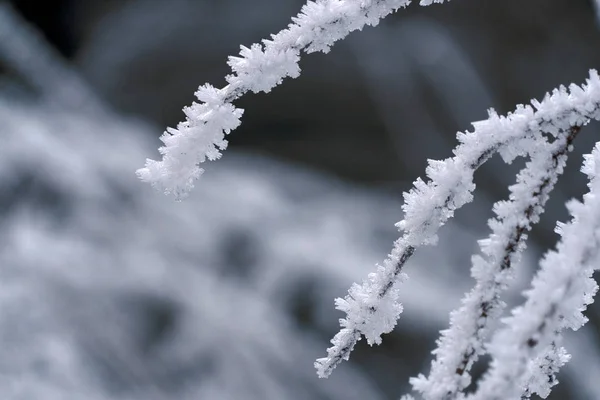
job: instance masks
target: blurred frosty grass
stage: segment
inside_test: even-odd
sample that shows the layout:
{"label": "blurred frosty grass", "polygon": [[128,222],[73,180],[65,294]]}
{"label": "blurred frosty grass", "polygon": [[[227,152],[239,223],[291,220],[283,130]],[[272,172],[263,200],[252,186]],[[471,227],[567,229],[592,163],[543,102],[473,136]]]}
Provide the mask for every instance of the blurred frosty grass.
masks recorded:
{"label": "blurred frosty grass", "polygon": [[[331,301],[352,281],[360,278],[384,252],[394,234],[390,221],[397,219],[398,203],[384,197],[371,195],[333,180],[272,162],[233,154],[212,170],[189,201],[175,204],[136,181],[131,171],[153,145],[143,125],[110,119],[100,120],[34,103],[17,104],[3,99],[0,107],[1,129],[6,144],[0,151],[3,216],[1,225],[2,247],[0,254],[3,304],[0,309],[2,344],[3,388],[15,398],[37,397],[39,393],[56,393],[57,398],[74,393],[89,396],[177,396],[232,398],[255,392],[257,398],[357,398],[378,396],[371,382],[350,364],[329,381],[315,379],[311,361],[323,351],[326,337],[337,325]],[[427,282],[427,290],[420,290],[416,271],[411,285],[406,285],[405,298],[409,311],[402,326],[409,336],[438,326],[446,317],[449,298],[457,298],[444,282]],[[459,232],[451,238],[457,241],[468,235]]]}

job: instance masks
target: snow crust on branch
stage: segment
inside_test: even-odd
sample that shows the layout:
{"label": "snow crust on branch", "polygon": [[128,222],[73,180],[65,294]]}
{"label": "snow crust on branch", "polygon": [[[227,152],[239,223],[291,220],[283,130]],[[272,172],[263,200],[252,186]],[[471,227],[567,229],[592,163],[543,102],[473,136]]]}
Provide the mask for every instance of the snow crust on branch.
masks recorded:
{"label": "snow crust on branch", "polygon": [[[360,284],[353,284],[345,298],[335,299],[336,308],[346,313],[325,357],[315,361],[318,377],[327,377],[342,360],[347,360],[356,343],[364,336],[369,345],[380,344],[382,335],[393,330],[403,310],[398,298],[399,285],[408,278],[402,269],[419,246],[436,244],[438,230],[453,216],[455,211],[472,200],[474,171],[497,152],[508,164],[517,157],[528,156],[532,159],[519,174],[508,201],[495,203],[496,218],[489,221],[492,233],[488,239],[479,242],[482,254],[473,258],[472,274],[478,283],[464,299],[461,308],[451,313],[451,327],[442,333],[430,376],[410,379],[414,389],[427,400],[528,398],[535,393],[546,397],[556,381],[556,373],[570,358],[561,344],[563,328],[577,329],[588,321],[581,313],[592,300],[598,288],[590,276],[600,258],[600,183],[597,177],[600,171],[600,145],[587,157],[583,170],[590,178],[590,190],[582,203],[575,201],[567,204],[574,220],[557,228],[563,239],[555,251],[547,254],[522,307],[518,307],[486,348],[490,322],[498,318],[504,306],[499,296],[513,278],[513,264],[518,263],[530,226],[538,221],[549,194],[564,166],[571,142],[582,126],[592,119],[600,119],[600,77],[592,69],[586,85],[555,89],[540,102],[534,100],[531,105],[521,106],[503,118],[490,109],[488,120],[473,123],[473,132],[458,133],[459,144],[453,152],[454,156],[442,161],[430,160],[426,172],[428,180],[416,179],[413,189],[404,194],[404,219],[396,224],[402,234],[383,263]],[[136,172],[139,178],[179,200],[185,198],[203,172],[200,163],[220,158],[228,143],[225,136],[240,125],[243,111],[232,103],[248,92],[268,92],[288,77],[295,78],[300,75],[300,53],[328,52],[334,42],[367,25],[375,26],[387,15],[410,4],[412,0],[317,0],[308,2],[287,28],[257,44],[241,48],[239,57],[228,57],[232,73],[226,77],[227,85],[220,90],[208,84],[201,86],[195,94],[199,102],[183,109],[187,119],[162,134],[161,161],[147,159],[145,167]],[[469,370],[478,357],[487,351],[494,357],[490,369],[474,394],[466,395],[461,392],[470,384]],[[448,0],[420,0],[423,6]]]}
{"label": "snow crust on branch", "polygon": [[[233,73],[225,78],[229,84],[220,90],[208,84],[201,86],[195,94],[200,102],[184,108],[186,120],[178,124],[176,128],[168,128],[160,138],[165,145],[158,149],[162,156],[162,161],[147,159],[145,167],[137,170],[138,177],[179,200],[185,198],[203,171],[199,166],[203,162],[220,158],[228,143],[225,136],[240,125],[243,110],[234,106],[231,102],[249,92],[268,92],[288,77],[295,78],[300,75],[299,59],[301,50],[307,53],[319,51],[327,53],[333,44],[355,30],[360,30],[366,25],[376,26],[382,18],[410,4],[412,0],[319,0],[307,2],[288,27],[258,44],[254,44],[249,47],[241,46],[240,57],[229,57],[228,63]],[[421,0],[422,5],[430,5],[432,0]]]}
{"label": "snow crust on branch", "polygon": [[458,133],[459,146],[453,151],[454,157],[442,161],[430,160],[426,172],[429,179],[427,183],[420,178],[415,181],[414,188],[404,195],[404,219],[395,225],[405,233],[396,241],[392,251],[385,260],[361,285],[353,284],[345,298],[336,298],[336,308],[346,313],[346,318],[340,320],[341,329],[330,342],[334,345],[327,350],[327,356],[316,360],[315,365],[319,377],[327,377],[342,360],[347,360],[357,341],[364,335],[370,345],[381,343],[381,335],[393,329],[402,311],[402,307],[398,300],[398,285],[407,278],[401,270],[418,246],[436,243],[438,229],[454,215],[454,211],[471,201],[474,188],[473,172],[497,151],[507,163],[519,156],[525,156],[531,149],[537,133],[544,132],[555,135],[574,126],[582,126],[590,119],[598,119],[600,106],[600,78],[595,70],[591,70],[587,84],[582,87],[572,84],[568,91],[563,87],[556,89],[541,102],[532,101],[532,106],[519,106],[505,117],[499,116],[492,110],[488,119],[473,123],[473,132]]}
{"label": "snow crust on branch", "polygon": [[529,399],[532,395],[537,393],[541,398],[545,398],[550,394],[552,387],[559,383],[556,377],[561,367],[565,365],[570,360],[571,355],[567,353],[566,349],[558,344],[562,341],[562,336],[556,334],[555,339],[542,351],[541,355],[530,361],[528,367],[525,377],[522,391],[521,399]]}
{"label": "snow crust on branch", "polygon": [[500,299],[500,295],[514,278],[514,266],[518,263],[529,232],[533,224],[537,223],[552,190],[566,163],[567,153],[580,127],[560,131],[557,138],[551,143],[544,137],[542,131],[538,130],[526,149],[531,159],[517,177],[517,183],[509,187],[510,191],[509,201],[498,201],[494,206],[496,217],[487,221],[492,231],[488,238],[479,242],[482,255],[473,256],[472,276],[476,279],[476,286],[462,299],[462,306],[451,313],[450,328],[443,331],[435,351],[436,359],[432,363],[432,369],[428,378],[423,375],[410,379],[414,389],[420,392],[425,400],[444,399],[453,399],[470,384],[471,378],[468,372],[478,356],[485,353],[484,344],[489,332],[489,325],[499,317],[505,305]]}
{"label": "snow crust on branch", "polygon": [[[467,399],[520,399],[524,392],[529,394],[533,391],[545,397],[556,380],[554,376],[558,370],[568,359],[564,350],[555,344],[561,337],[561,331],[568,328],[576,330],[586,323],[587,319],[582,313],[592,301],[598,287],[592,276],[600,261],[600,143],[597,143],[592,153],[586,156],[582,170],[589,178],[589,192],[583,196],[583,202],[573,200],[566,204],[573,220],[566,224],[558,223],[556,231],[562,236],[556,250],[547,253],[541,262],[539,271],[533,280],[531,288],[524,293],[527,299],[524,305],[514,310],[511,316],[505,320],[506,326],[495,334],[489,346],[489,351],[493,358],[490,369],[481,382],[476,393]],[[547,378],[549,370],[553,379]]]}

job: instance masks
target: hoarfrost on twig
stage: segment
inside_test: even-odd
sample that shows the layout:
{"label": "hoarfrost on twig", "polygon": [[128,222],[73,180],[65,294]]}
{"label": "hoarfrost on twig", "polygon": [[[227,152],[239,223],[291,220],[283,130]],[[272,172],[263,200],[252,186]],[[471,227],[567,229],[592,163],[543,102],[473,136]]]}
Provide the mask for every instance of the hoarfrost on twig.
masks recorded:
{"label": "hoarfrost on twig", "polygon": [[487,120],[474,123],[474,132],[458,133],[459,146],[454,150],[454,157],[443,161],[430,160],[427,172],[429,183],[417,178],[412,190],[405,194],[404,219],[396,225],[405,232],[395,243],[391,255],[360,285],[354,283],[345,299],[336,299],[336,307],[348,314],[340,322],[341,330],[331,341],[333,345],[327,351],[327,356],[316,361],[315,366],[320,377],[327,377],[340,362],[348,358],[356,343],[364,334],[369,344],[381,343],[381,334],[391,332],[403,308],[398,302],[398,285],[406,278],[402,270],[404,265],[418,246],[435,243],[437,230],[454,215],[454,211],[471,201],[474,188],[473,172],[495,153],[499,152],[506,162],[512,162],[515,157],[527,155],[537,133],[542,132],[555,135],[600,117],[600,78],[595,70],[591,70],[587,84],[582,87],[573,84],[567,89],[562,87],[547,95],[542,102],[532,101],[532,106],[518,106],[514,112],[503,118],[492,111]]}

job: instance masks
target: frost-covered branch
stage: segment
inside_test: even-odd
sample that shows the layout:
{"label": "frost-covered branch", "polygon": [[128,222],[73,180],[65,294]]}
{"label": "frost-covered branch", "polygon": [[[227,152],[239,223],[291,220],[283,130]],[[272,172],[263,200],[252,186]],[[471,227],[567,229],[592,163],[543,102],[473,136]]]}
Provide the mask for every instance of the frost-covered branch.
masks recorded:
{"label": "frost-covered branch", "polygon": [[[161,138],[164,145],[159,150],[162,155],[162,161],[147,159],[145,167],[137,171],[138,177],[180,200],[193,188],[195,180],[204,172],[198,165],[205,161],[218,159],[228,143],[224,136],[239,126],[243,110],[234,106],[232,102],[248,92],[268,92],[287,77],[296,78],[300,73],[299,61],[301,51],[308,53],[319,51],[327,53],[335,42],[347,36],[350,32],[361,29],[366,25],[376,26],[381,19],[393,12],[410,4],[412,0],[309,0],[287,28],[258,44],[247,47],[241,46],[240,57],[229,57],[228,63],[233,73],[225,78],[229,84],[220,90],[208,84],[201,86],[195,94],[200,102],[184,108],[186,120],[178,124],[177,128],[168,128]],[[425,5],[442,1],[422,0],[420,4]]]}
{"label": "frost-covered branch", "polygon": [[[506,320],[506,326],[494,335],[489,347],[493,360],[489,371],[480,384],[476,393],[468,398],[489,400],[519,399],[523,394],[532,391],[524,385],[534,386],[534,390],[541,394],[548,393],[552,385],[544,368],[535,368],[535,364],[551,366],[552,375],[566,360],[566,355],[555,344],[562,330],[569,328],[576,331],[588,321],[582,313],[592,301],[598,287],[592,277],[593,271],[598,268],[600,258],[600,144],[596,144],[592,154],[586,156],[582,170],[589,178],[589,191],[584,197],[583,202],[573,200],[567,204],[573,220],[567,224],[558,224],[557,231],[562,237],[555,251],[547,253],[541,263],[540,270],[532,282],[532,287],[525,293],[527,300],[523,306],[514,310],[513,315]],[[534,368],[530,368],[531,359],[535,359]]]}
{"label": "frost-covered branch", "polygon": [[568,151],[573,140],[582,127],[576,126],[569,129],[560,131],[557,138],[551,143],[543,136],[541,129],[537,131],[527,150],[531,159],[519,174],[515,185],[511,186],[509,200],[496,203],[493,210],[497,216],[489,221],[492,232],[488,239],[479,242],[482,255],[473,257],[472,275],[478,280],[475,286],[463,299],[461,307],[451,313],[450,329],[443,331],[435,352],[436,356],[429,378],[422,375],[411,380],[414,389],[420,392],[426,400],[443,399],[452,399],[470,384],[470,376],[468,372],[473,364],[484,351],[484,342],[489,332],[490,322],[495,321],[501,313],[504,305],[500,298],[501,293],[513,278],[514,274],[513,265],[517,265],[528,234],[533,224],[537,223],[552,190],[565,165]]}
{"label": "frost-covered branch", "polygon": [[571,85],[569,92],[563,87],[546,96],[542,102],[533,101],[531,106],[518,106],[515,112],[503,117],[491,112],[488,120],[473,123],[474,131],[457,134],[460,144],[454,151],[454,157],[443,161],[430,160],[427,170],[428,182],[418,179],[409,193],[405,193],[404,219],[396,225],[405,232],[394,244],[394,248],[383,264],[360,285],[354,284],[345,298],[336,300],[336,307],[346,313],[346,318],[340,320],[341,330],[331,341],[333,345],[327,351],[327,357],[316,360],[315,366],[320,377],[327,377],[341,361],[348,358],[357,341],[364,335],[370,345],[380,343],[382,334],[391,332],[403,308],[398,302],[398,286],[405,278],[402,268],[418,246],[435,243],[437,230],[453,215],[454,211],[471,201],[474,188],[473,172],[495,153],[499,152],[506,162],[511,162],[515,157],[526,155],[535,139],[536,133],[541,131],[556,135],[573,127],[583,125],[590,119],[598,119],[600,106],[600,79],[596,71],[592,70],[586,86]]}
{"label": "frost-covered branch", "polygon": [[533,394],[537,393],[540,397],[545,398],[549,395],[552,387],[558,383],[556,376],[560,368],[570,360],[570,355],[566,352],[565,348],[559,345],[562,338],[558,332],[554,332],[555,338],[538,357],[530,361],[526,377],[523,381],[523,393],[520,399],[529,399]]}
{"label": "frost-covered branch", "polygon": [[[587,321],[580,313],[590,301],[597,288],[590,277],[599,256],[600,234],[600,202],[597,198],[600,185],[596,176],[600,169],[600,144],[587,159],[584,170],[590,177],[590,191],[583,203],[573,202],[568,206],[575,219],[561,229],[563,238],[557,250],[547,255],[523,306],[515,311],[504,329],[494,336],[490,345],[486,347],[491,324],[498,319],[505,306],[499,296],[509,285],[533,224],[538,222],[550,193],[563,169],[574,138],[589,120],[600,119],[600,77],[593,69],[585,85],[557,88],[542,101],[519,107],[504,117],[490,111],[488,120],[473,123],[474,131],[457,134],[459,143],[451,158],[441,161],[430,160],[426,170],[427,180],[417,179],[412,190],[404,194],[404,219],[396,224],[402,234],[385,260],[360,284],[353,284],[345,298],[335,299],[336,308],[346,313],[325,357],[315,361],[318,377],[328,377],[340,362],[348,359],[357,342],[364,336],[369,345],[382,343],[381,336],[393,330],[403,310],[399,300],[399,285],[407,278],[402,269],[419,246],[436,244],[438,230],[464,205],[472,200],[474,171],[497,152],[508,164],[517,157],[529,156],[530,160],[517,177],[517,183],[511,187],[509,200],[496,203],[494,209],[496,217],[490,220],[491,235],[480,243],[481,255],[473,257],[472,275],[477,284],[465,297],[460,308],[452,312],[450,328],[442,332],[430,375],[411,379],[412,387],[427,400],[528,398],[533,394],[547,395],[556,381],[556,373],[570,358],[562,346],[562,329],[576,329]],[[287,28],[257,44],[241,48],[239,57],[228,57],[232,73],[226,77],[227,85],[221,89],[205,84],[195,94],[200,102],[184,108],[186,120],[162,134],[161,161],[147,159],[145,167],[136,171],[139,178],[179,200],[186,196],[202,173],[201,163],[219,158],[228,144],[225,136],[240,125],[243,111],[232,103],[247,93],[269,92],[286,78],[300,76],[300,53],[327,52],[335,42],[367,25],[377,25],[382,18],[410,4],[412,0],[314,0],[307,3]],[[462,392],[471,384],[470,369],[485,351],[495,358],[476,394],[466,395]],[[421,0],[420,5],[443,3],[448,0]],[[584,233],[576,237],[577,229]]]}

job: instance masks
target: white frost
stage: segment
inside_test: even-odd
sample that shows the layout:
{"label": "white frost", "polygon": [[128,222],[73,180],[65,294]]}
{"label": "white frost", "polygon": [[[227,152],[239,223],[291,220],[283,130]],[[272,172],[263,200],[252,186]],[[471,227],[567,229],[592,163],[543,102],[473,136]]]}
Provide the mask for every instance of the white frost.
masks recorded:
{"label": "white frost", "polygon": [[[225,136],[239,126],[243,110],[233,106],[232,102],[248,92],[268,92],[288,77],[295,78],[300,75],[299,59],[301,51],[308,53],[319,51],[327,53],[333,44],[355,30],[360,30],[367,25],[376,26],[381,19],[397,10],[410,4],[411,0],[321,0],[307,2],[288,27],[259,44],[254,44],[249,47],[241,46],[240,57],[229,57],[228,63],[233,73],[225,78],[229,84],[220,90],[209,85],[201,86],[195,96],[202,102],[185,108],[186,120],[178,124],[176,128],[170,128],[160,137],[164,145],[159,150],[163,159],[159,161],[147,159],[145,167],[137,171],[138,177],[179,200],[186,197],[203,171],[198,164],[219,158],[227,143]],[[421,5],[429,5],[431,1],[422,1]]]}
{"label": "white frost", "polygon": [[[438,230],[454,215],[454,211],[471,201],[474,188],[473,172],[497,151],[507,163],[518,156],[524,156],[535,148],[535,137],[541,132],[557,135],[574,126],[582,126],[590,119],[598,119],[600,115],[600,78],[595,70],[591,70],[587,84],[582,87],[571,85],[568,91],[563,87],[546,96],[542,102],[532,101],[532,106],[518,106],[514,112],[502,117],[491,111],[489,119],[473,123],[474,131],[457,134],[460,144],[454,151],[454,157],[441,161],[430,160],[426,172],[430,182],[417,179],[412,190],[404,195],[404,219],[396,225],[405,232],[394,244],[394,248],[383,264],[360,285],[354,284],[345,298],[336,300],[337,307],[348,315],[340,320],[341,330],[332,340],[327,356],[316,361],[315,366],[320,377],[327,377],[342,360],[347,360],[357,341],[364,335],[370,345],[380,343],[380,336],[393,330],[402,309],[400,304],[394,306],[398,296],[398,286],[406,277],[401,268],[419,246],[436,243]],[[442,381],[450,377],[444,371]],[[482,269],[476,267],[473,273],[478,274]],[[464,387],[468,383],[461,380],[460,385]],[[504,214],[500,205],[498,212]]]}
{"label": "white frost", "polygon": [[600,261],[600,144],[596,144],[592,155],[587,155],[582,170],[589,178],[589,191],[580,202],[572,199],[567,205],[573,220],[566,224],[558,224],[557,231],[562,237],[555,251],[548,252],[541,262],[539,271],[525,295],[527,299],[524,305],[514,310],[511,317],[505,319],[506,326],[495,334],[488,349],[493,358],[490,370],[479,385],[479,390],[468,399],[520,399],[525,390],[532,390],[543,396],[547,395],[555,380],[554,374],[568,359],[566,353],[557,344],[561,339],[561,331],[568,328],[576,330],[586,323],[587,319],[582,313],[592,301],[598,287],[592,276]]}

